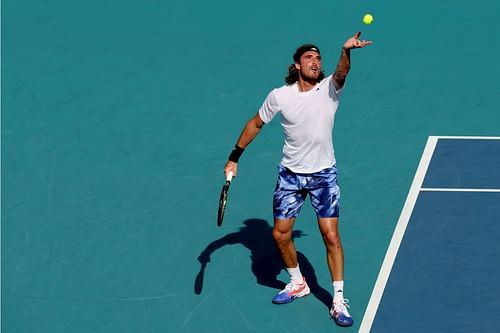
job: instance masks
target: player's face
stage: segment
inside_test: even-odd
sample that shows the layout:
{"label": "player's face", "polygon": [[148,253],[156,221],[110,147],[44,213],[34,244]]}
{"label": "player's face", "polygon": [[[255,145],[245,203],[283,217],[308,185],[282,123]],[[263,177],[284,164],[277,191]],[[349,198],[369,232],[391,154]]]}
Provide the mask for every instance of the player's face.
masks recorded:
{"label": "player's face", "polygon": [[301,76],[304,80],[317,80],[321,72],[321,56],[317,52],[313,51],[306,51],[300,58],[300,63],[295,65],[300,72]]}

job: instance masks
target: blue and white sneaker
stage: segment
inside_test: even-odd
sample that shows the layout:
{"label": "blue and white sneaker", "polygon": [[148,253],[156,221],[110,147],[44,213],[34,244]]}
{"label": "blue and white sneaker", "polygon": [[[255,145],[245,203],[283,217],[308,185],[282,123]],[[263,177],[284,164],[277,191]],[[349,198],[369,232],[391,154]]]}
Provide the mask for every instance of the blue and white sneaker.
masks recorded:
{"label": "blue and white sneaker", "polygon": [[273,297],[272,302],[275,304],[284,304],[292,302],[296,298],[304,297],[310,294],[310,289],[307,284],[303,276],[303,282],[299,283],[292,281],[288,284],[287,284],[285,288]]}
{"label": "blue and white sneaker", "polygon": [[347,309],[349,306],[346,304],[350,301],[348,299],[344,299],[336,300],[334,298],[333,304],[330,310],[330,314],[331,316],[335,321],[337,325],[347,327],[345,326],[350,326],[353,324],[353,320]]}

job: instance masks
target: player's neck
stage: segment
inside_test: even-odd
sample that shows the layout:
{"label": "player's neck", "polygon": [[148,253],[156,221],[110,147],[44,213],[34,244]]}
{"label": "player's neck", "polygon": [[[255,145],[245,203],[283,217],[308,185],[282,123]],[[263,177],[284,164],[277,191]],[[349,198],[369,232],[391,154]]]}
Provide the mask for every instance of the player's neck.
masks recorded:
{"label": "player's neck", "polygon": [[316,80],[305,80],[301,77],[299,77],[299,79],[297,82],[299,91],[302,92],[306,92],[312,89],[316,86],[317,82]]}

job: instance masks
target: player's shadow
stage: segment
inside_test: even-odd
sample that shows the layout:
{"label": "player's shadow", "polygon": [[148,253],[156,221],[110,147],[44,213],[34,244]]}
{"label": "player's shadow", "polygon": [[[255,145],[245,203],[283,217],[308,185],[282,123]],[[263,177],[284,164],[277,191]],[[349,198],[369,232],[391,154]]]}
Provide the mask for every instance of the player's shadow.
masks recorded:
{"label": "player's shadow", "polygon": [[[203,287],[204,274],[211,255],[217,250],[227,245],[241,244],[250,250],[251,269],[259,284],[279,290],[283,289],[286,284],[282,281],[278,280],[278,276],[284,267],[281,259],[277,251],[272,234],[272,228],[267,221],[260,219],[248,219],[243,222],[244,226],[239,231],[225,235],[225,236],[210,243],[202,252],[197,259],[201,264],[200,271],[195,279],[194,288],[195,294],[201,294]],[[297,251],[298,262],[302,273],[305,277],[313,295],[329,308],[332,303],[332,297],[329,292],[321,287],[318,282],[314,269],[309,261],[301,252]],[[294,230],[292,236],[294,239],[304,236],[301,230]]]}

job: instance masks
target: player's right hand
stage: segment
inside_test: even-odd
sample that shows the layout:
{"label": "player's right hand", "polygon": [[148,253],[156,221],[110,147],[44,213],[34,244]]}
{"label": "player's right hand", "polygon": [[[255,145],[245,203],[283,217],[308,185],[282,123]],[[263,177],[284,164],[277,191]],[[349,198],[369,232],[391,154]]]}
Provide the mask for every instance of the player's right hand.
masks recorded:
{"label": "player's right hand", "polygon": [[233,178],[236,177],[237,173],[237,163],[231,161],[227,161],[227,162],[224,168],[224,175],[226,179],[230,171],[233,175]]}

